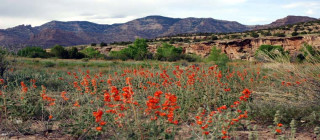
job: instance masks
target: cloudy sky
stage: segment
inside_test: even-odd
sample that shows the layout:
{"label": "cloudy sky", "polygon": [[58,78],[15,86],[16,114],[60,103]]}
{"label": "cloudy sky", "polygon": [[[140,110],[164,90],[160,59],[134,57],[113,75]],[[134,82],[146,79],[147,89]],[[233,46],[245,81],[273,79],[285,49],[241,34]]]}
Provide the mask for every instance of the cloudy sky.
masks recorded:
{"label": "cloudy sky", "polygon": [[171,17],[185,18],[186,17],[208,17],[225,20],[236,21],[246,25],[267,24],[277,19],[282,18],[288,15],[299,15],[320,18],[320,0],[0,0],[0,29],[11,27],[23,24],[30,24],[33,26],[37,26],[53,20],[68,21],[89,21],[102,24],[122,23],[134,19],[144,17],[150,15],[159,15]]}

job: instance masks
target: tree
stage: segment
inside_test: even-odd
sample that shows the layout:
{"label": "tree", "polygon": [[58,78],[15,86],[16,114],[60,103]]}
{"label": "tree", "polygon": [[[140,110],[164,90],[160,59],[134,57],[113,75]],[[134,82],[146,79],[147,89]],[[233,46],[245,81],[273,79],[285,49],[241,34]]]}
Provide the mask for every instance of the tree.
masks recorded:
{"label": "tree", "polygon": [[39,47],[26,47],[18,51],[17,55],[23,57],[38,58],[45,58],[49,57],[48,53],[46,51]]}
{"label": "tree", "polygon": [[253,38],[258,38],[259,36],[259,34],[255,32],[251,32],[250,36],[255,37]]}
{"label": "tree", "polygon": [[208,57],[209,62],[210,61],[214,61],[217,64],[221,66],[225,66],[226,64],[229,60],[228,56],[226,54],[222,53],[220,49],[218,49],[214,46],[215,47],[212,47],[210,54]]}
{"label": "tree", "polygon": [[298,33],[296,31],[291,34],[293,36],[296,36],[300,34]]}
{"label": "tree", "polygon": [[130,59],[139,60],[147,59],[150,53],[149,52],[147,48],[148,46],[145,39],[136,39],[133,44],[134,45],[129,45],[128,48],[122,49],[121,51],[115,52],[111,51],[109,55],[114,58],[124,60]]}
{"label": "tree", "polygon": [[175,46],[165,43],[163,44],[162,45],[162,46],[157,49],[157,53],[156,53],[155,57],[157,60],[166,61],[175,61],[181,59],[182,55],[182,51],[183,51],[181,47],[177,48]]}
{"label": "tree", "polygon": [[51,53],[56,57],[60,58],[65,59],[69,58],[68,52],[69,51],[65,50],[65,48],[59,45],[54,46],[51,50]]}
{"label": "tree", "polygon": [[77,51],[79,50],[75,47],[73,47],[69,50],[68,51],[69,58],[74,59],[81,59],[85,57],[86,56],[82,53]]}
{"label": "tree", "polygon": [[211,38],[213,40],[218,40],[218,37],[216,35],[212,35]]}
{"label": "tree", "polygon": [[89,58],[97,58],[102,57],[102,53],[101,55],[100,53],[97,49],[96,51],[93,47],[88,47],[83,50],[81,52],[87,56]]}

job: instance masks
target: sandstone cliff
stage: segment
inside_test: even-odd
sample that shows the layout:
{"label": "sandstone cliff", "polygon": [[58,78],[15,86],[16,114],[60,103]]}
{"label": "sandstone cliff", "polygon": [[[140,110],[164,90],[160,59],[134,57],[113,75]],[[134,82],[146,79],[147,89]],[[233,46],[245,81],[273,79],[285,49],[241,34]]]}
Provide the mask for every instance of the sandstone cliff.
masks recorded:
{"label": "sandstone cliff", "polygon": [[[229,58],[234,60],[237,59],[247,60],[251,60],[254,56],[255,51],[262,45],[278,45],[283,47],[285,51],[289,51],[291,55],[296,54],[299,50],[305,43],[311,45],[315,47],[320,48],[320,35],[315,35],[311,36],[287,37],[279,38],[281,37],[265,38],[261,38],[241,39],[237,40],[208,42],[194,43],[184,43],[172,44],[177,47],[183,47],[184,53],[189,54],[195,54],[204,57],[208,56],[210,52],[212,46],[216,46],[229,56]],[[111,51],[118,51],[126,47],[124,46],[110,46],[104,47],[99,49],[102,53],[107,55]],[[161,43],[154,43],[149,45],[149,52],[155,53],[157,48],[161,46]]]}

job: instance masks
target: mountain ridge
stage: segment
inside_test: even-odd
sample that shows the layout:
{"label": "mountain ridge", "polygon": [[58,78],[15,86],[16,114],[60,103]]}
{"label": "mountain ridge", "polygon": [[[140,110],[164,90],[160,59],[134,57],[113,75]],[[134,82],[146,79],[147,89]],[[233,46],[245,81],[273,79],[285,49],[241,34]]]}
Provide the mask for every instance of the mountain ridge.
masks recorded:
{"label": "mountain ridge", "polygon": [[275,27],[301,22],[319,20],[315,18],[299,16],[288,16],[271,23],[272,24],[253,26],[244,25],[236,21],[230,21],[211,18],[197,18],[193,17],[183,18],[173,18],[155,15],[151,15],[126,22],[127,23],[105,24],[99,24],[87,21],[60,21],[54,20],[39,26],[32,27],[29,25],[20,25],[15,27],[4,29],[0,29],[0,46],[11,46],[11,48],[17,47],[19,48],[27,46],[40,46],[46,48],[58,44],[65,46],[86,44],[103,42],[108,43],[122,41],[132,41],[136,38],[147,38],[147,39],[177,34],[188,33],[198,33],[202,32],[213,33],[219,33],[242,32],[255,29]]}

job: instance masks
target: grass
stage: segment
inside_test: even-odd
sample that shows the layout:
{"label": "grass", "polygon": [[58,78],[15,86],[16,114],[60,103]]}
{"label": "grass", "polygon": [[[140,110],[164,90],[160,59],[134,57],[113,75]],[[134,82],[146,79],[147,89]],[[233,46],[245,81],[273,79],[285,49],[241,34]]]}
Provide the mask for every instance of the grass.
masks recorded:
{"label": "grass", "polygon": [[[290,128],[290,122],[296,119],[296,125],[299,129],[297,134],[309,130],[313,130],[320,122],[319,93],[320,75],[319,71],[320,65],[311,63],[297,64],[273,62],[269,63],[256,63],[241,61],[229,62],[227,66],[219,67],[212,63],[162,62],[156,61],[114,61],[92,60],[85,62],[78,60],[11,58],[9,58],[15,61],[12,69],[6,73],[4,80],[0,87],[0,102],[1,124],[0,131],[16,135],[33,135],[40,134],[46,137],[51,133],[68,136],[80,139],[99,139],[103,138],[118,139],[215,139],[243,138],[237,132],[247,132],[245,138],[256,137],[256,126],[270,126],[273,137],[291,138],[286,130]],[[317,135],[310,133],[312,137]]]}

